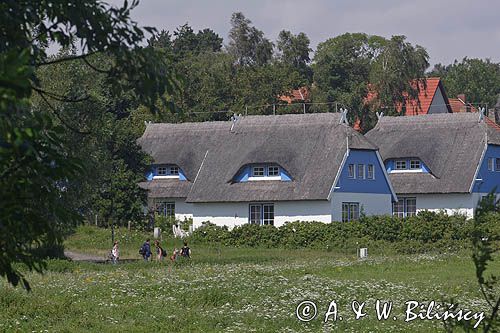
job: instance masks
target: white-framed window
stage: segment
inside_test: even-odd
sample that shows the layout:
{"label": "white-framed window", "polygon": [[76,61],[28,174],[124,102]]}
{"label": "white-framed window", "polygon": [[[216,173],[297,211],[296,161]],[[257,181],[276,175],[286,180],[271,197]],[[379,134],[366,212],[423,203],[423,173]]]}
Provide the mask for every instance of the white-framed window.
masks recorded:
{"label": "white-framed window", "polygon": [[495,159],[493,158],[489,158],[488,161],[488,170],[490,171],[494,171],[494,163]]}
{"label": "white-framed window", "polygon": [[407,169],[407,161],[405,160],[396,160],[395,163],[395,170],[403,170]]}
{"label": "white-framed window", "polygon": [[275,176],[279,176],[280,174],[280,170],[279,166],[269,166],[268,169],[268,176],[272,177]]}
{"label": "white-framed window", "polygon": [[411,160],[410,161],[410,169],[421,169],[421,164],[420,160],[417,160],[413,159]]}
{"label": "white-framed window", "polygon": [[155,206],[155,210],[158,215],[175,218],[175,202],[163,201],[158,201]]}
{"label": "white-framed window", "polygon": [[265,168],[262,166],[253,166],[252,169],[252,177],[261,177],[265,176]]}
{"label": "white-framed window", "polygon": [[262,217],[261,212],[261,205],[259,204],[250,204],[249,209],[249,223],[252,224],[258,224],[260,225]]}
{"label": "white-framed window", "polygon": [[359,209],[359,203],[357,202],[343,202],[342,205],[342,222],[347,222],[357,220],[359,219],[360,210]]}
{"label": "white-framed window", "polygon": [[263,219],[262,224],[265,225],[274,225],[274,204],[264,204],[263,207]]}
{"label": "white-framed window", "polygon": [[355,178],[355,165],[353,164],[349,164],[348,167],[348,178]]}
{"label": "white-framed window", "polygon": [[167,174],[167,168],[163,166],[157,168],[157,175],[160,176],[166,176]]}
{"label": "white-framed window", "polygon": [[177,166],[171,166],[170,169],[170,173],[168,174],[173,175],[179,175],[179,167]]}
{"label": "white-framed window", "polygon": [[368,164],[367,169],[367,179],[373,179],[375,178],[374,171],[374,165],[372,164]]}
{"label": "white-framed window", "polygon": [[406,197],[400,197],[398,201],[393,203],[393,216],[395,216],[403,218],[413,216],[417,215],[416,214],[416,198],[412,197],[404,198]]}
{"label": "white-framed window", "polygon": [[264,204],[249,204],[249,224],[268,225],[274,225],[274,203],[266,203]]}
{"label": "white-framed window", "polygon": [[495,169],[496,171],[500,171],[500,158],[496,158]]}
{"label": "white-framed window", "polygon": [[357,176],[358,179],[365,179],[365,165],[363,164],[358,164],[357,173],[358,173]]}

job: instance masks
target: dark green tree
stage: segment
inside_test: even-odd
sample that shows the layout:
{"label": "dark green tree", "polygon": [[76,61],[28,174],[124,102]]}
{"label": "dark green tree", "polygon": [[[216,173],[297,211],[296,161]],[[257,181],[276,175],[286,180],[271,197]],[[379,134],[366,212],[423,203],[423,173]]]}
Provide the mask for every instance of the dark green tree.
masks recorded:
{"label": "dark green tree", "polygon": [[273,53],[273,43],[268,39],[264,37],[264,33],[251,25],[252,22],[244,16],[242,12],[232,13],[231,22],[231,28],[229,32],[229,40],[228,51],[236,60],[239,65],[263,65],[271,61]]}
{"label": "dark green tree", "polygon": [[[22,1],[8,0],[0,4],[0,172],[0,268],[0,274],[15,286],[22,280],[24,287],[29,288],[29,284],[13,263],[17,261],[36,271],[41,271],[45,263],[36,255],[35,248],[60,243],[64,231],[68,226],[81,220],[82,216],[73,203],[75,185],[85,170],[72,151],[64,134],[68,131],[86,133],[89,129],[83,125],[67,122],[59,107],[53,102],[77,103],[91,98],[91,93],[82,89],[53,90],[43,85],[38,76],[38,70],[77,59],[96,73],[102,74],[112,96],[117,96],[126,93],[148,104],[153,104],[160,96],[173,91],[175,85],[168,64],[168,58],[164,57],[154,48],[139,46],[144,38],[144,31],[155,32],[150,28],[141,29],[130,18],[130,11],[137,5],[137,1],[127,2],[121,7],[114,7],[97,0],[77,1]],[[65,56],[51,57],[46,54],[46,45],[58,44],[67,49],[77,45],[78,53],[69,53]],[[106,63],[91,63],[89,56],[104,53],[110,60]],[[37,95],[45,104],[46,108],[32,109],[29,100]]]}
{"label": "dark green tree", "polygon": [[486,104],[491,108],[495,104],[500,93],[500,63],[496,63],[492,62],[488,59],[476,59],[464,58],[461,62],[455,61],[453,64],[446,67],[446,72],[441,75],[448,94],[450,96],[456,96],[459,94],[465,94],[468,102]]}
{"label": "dark green tree", "polygon": [[282,30],[279,34],[276,45],[279,52],[277,57],[280,62],[293,68],[300,72],[309,82],[312,80],[312,70],[309,66],[310,60],[310,53],[312,50],[310,47],[310,41],[306,34],[302,33],[302,32],[297,35],[293,35],[290,31]]}

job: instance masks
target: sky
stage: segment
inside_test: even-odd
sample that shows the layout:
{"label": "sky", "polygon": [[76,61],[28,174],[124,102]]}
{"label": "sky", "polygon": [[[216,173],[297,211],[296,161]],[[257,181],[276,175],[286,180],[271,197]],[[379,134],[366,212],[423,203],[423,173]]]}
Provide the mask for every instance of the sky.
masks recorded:
{"label": "sky", "polygon": [[[494,0],[369,0],[281,0],[275,1],[251,0],[212,0],[208,1],[178,0],[142,0],[132,13],[132,18],[141,25],[155,27],[159,30],[173,31],[179,26],[187,22],[195,31],[209,27],[224,38],[224,43],[228,42],[227,38],[230,27],[229,21],[232,13],[240,11],[271,40],[275,41],[280,31],[284,29],[296,33],[303,32],[311,39],[311,47],[315,50],[318,43],[346,32],[360,32],[387,37],[394,35],[405,35],[412,44],[419,44],[428,50],[431,65],[438,63],[449,64],[464,57],[475,58],[489,58],[493,61],[500,62],[500,0]],[[123,0],[109,0],[113,4],[121,4]]]}

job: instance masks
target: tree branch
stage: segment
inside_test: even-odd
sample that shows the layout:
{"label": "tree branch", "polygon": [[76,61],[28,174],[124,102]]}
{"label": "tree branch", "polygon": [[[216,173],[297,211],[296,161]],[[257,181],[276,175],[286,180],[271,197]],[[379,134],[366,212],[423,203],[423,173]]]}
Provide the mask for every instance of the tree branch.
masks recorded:
{"label": "tree branch", "polygon": [[87,100],[91,96],[86,96],[81,98],[73,99],[69,99],[64,96],[56,94],[52,92],[45,91],[38,87],[32,85],[32,89],[42,95],[42,94],[47,96],[53,99],[61,102],[65,102],[72,103],[81,102]]}
{"label": "tree branch", "polygon": [[82,131],[70,125],[64,120],[56,109],[48,100],[44,94],[43,91],[37,91],[41,97],[53,112],[63,125],[72,131],[76,132],[76,133],[84,135],[88,135],[92,133],[89,131]]}
{"label": "tree branch", "polygon": [[95,52],[90,52],[88,53],[75,56],[66,57],[62,58],[59,58],[49,61],[38,63],[35,64],[35,67],[39,67],[49,65],[55,64],[67,61],[75,60],[80,59],[84,59],[89,56],[95,54],[99,52],[97,51],[93,51]]}

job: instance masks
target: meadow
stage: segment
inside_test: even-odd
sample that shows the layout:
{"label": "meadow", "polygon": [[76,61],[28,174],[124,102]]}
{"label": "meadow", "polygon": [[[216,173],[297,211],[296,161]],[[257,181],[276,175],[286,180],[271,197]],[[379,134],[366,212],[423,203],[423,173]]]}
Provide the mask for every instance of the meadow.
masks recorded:
{"label": "meadow", "polygon": [[[0,331],[13,332],[129,332],[151,331],[168,332],[398,332],[423,332],[444,331],[440,320],[416,320],[405,322],[405,302],[409,300],[424,302],[453,299],[459,307],[479,311],[485,308],[474,275],[474,267],[467,250],[456,253],[432,253],[413,255],[370,253],[368,259],[358,260],[355,254],[334,250],[245,248],[190,244],[193,250],[193,258],[189,261],[156,263],[139,260],[115,265],[49,259],[47,272],[42,275],[26,273],[33,289],[30,293],[0,281]],[[65,243],[66,248],[73,251],[105,256],[109,250],[110,230],[82,226]],[[122,258],[139,259],[138,250],[147,235],[143,232],[120,229],[115,234],[121,245]],[[304,300],[313,301],[317,307],[317,316],[309,322],[300,322],[296,316],[296,306]],[[393,301],[393,309],[388,320],[377,321],[374,308],[376,300]],[[323,321],[331,301],[335,301],[342,319]],[[356,320],[350,304],[355,300],[365,304],[366,316]],[[182,245],[180,240],[163,239],[163,243],[169,251]],[[500,258],[496,258],[489,270],[496,273],[500,272]]]}

